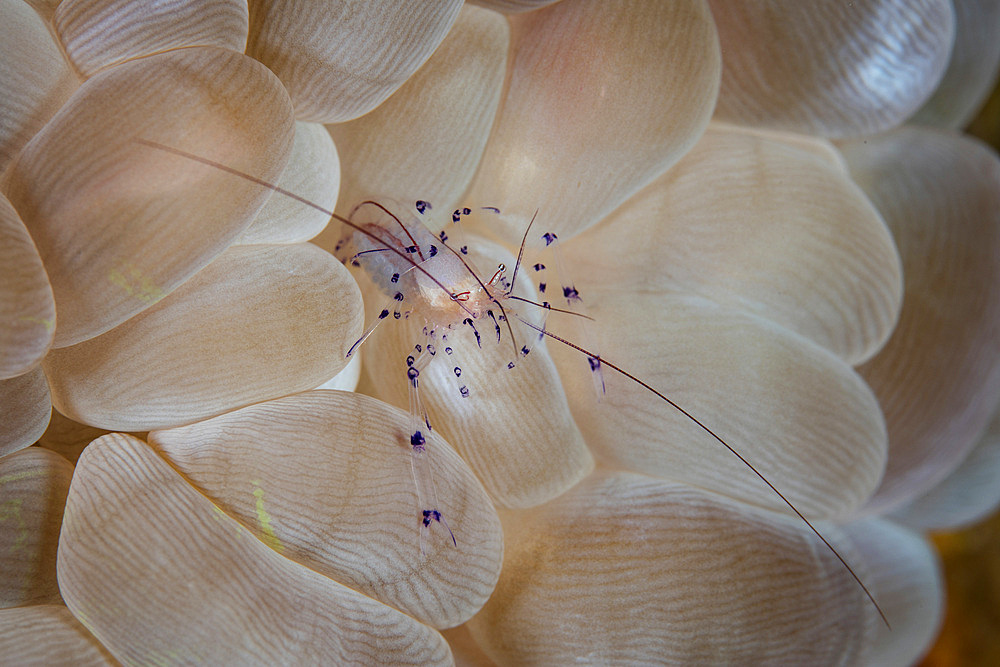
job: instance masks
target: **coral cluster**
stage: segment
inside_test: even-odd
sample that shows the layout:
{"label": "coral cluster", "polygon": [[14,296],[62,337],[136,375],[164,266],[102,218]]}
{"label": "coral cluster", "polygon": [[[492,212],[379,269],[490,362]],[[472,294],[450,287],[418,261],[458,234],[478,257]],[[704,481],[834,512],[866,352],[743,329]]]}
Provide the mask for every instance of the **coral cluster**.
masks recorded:
{"label": "coral cluster", "polygon": [[[997,3],[895,0],[788,2],[539,0],[311,1],[0,0],[0,661],[16,664],[910,664],[931,646],[943,613],[940,568],[924,531],[972,522],[999,503],[994,415],[999,402],[1000,161],[991,149],[960,133],[995,82],[1000,54]],[[460,241],[486,281],[498,263],[521,269],[525,297],[586,314],[585,318],[513,302],[525,324],[476,334],[413,300],[347,357],[382,304],[377,260],[349,269],[335,256],[353,231],[339,223],[366,199]],[[407,389],[405,361],[428,326],[448,327],[449,347],[462,369],[434,360],[421,376],[419,404]],[[429,488],[446,521],[420,530],[420,508]],[[551,293],[535,292],[534,262],[552,263]],[[425,418],[432,427],[413,454],[413,423]]]}

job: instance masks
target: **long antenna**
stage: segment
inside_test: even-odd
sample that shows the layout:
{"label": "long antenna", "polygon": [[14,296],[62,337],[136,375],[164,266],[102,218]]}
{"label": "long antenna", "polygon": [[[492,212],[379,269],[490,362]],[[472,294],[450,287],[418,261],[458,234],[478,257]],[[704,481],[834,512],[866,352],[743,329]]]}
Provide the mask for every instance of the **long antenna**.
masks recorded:
{"label": "long antenna", "polygon": [[523,302],[554,312],[577,316],[594,322],[594,318],[582,313],[570,310],[553,307],[549,304],[545,303],[539,303],[529,299],[516,296],[511,294],[507,294],[506,298]]}
{"label": "long antenna", "polygon": [[663,400],[690,420],[721,444],[752,471],[799,517],[836,557],[860,587],[877,611],[886,627],[891,630],[891,626],[885,614],[871,592],[843,557],[806,517],[754,466],[743,456],[710,428],[682,407],[662,393],[633,374],[576,344],[518,316],[521,322],[543,335],[570,347],[611,368],[644,388]]}
{"label": "long antenna", "polygon": [[[877,611],[886,627],[891,630],[891,626],[885,614],[871,592],[843,557],[806,517],[760,472],[744,457],[711,429],[685,409],[662,393],[633,374],[580,346],[528,321],[514,313],[519,321],[543,335],[576,350],[609,367],[657,396],[690,420],[722,445],[743,463],[769,487],[811,530],[836,557],[860,587]],[[455,294],[406,253],[390,245],[368,230],[346,218],[324,208],[295,193],[247,173],[221,163],[179,149],[142,138],[133,138],[137,143],[198,162],[221,170],[281,194],[329,216],[372,239],[404,259],[449,295],[471,316],[471,312],[457,299]],[[521,262],[525,241],[523,239],[514,271],[514,278]],[[478,276],[459,255],[460,260],[481,285]],[[509,318],[499,301],[492,299],[500,308],[510,328]],[[537,214],[537,210],[525,232],[525,238]]]}
{"label": "long antenna", "polygon": [[325,214],[371,239],[410,263],[414,269],[420,271],[452,298],[464,310],[471,316],[471,312],[455,297],[456,295],[411,257],[406,253],[394,247],[370,231],[346,218],[322,207],[295,193],[247,173],[210,159],[169,146],[141,138],[133,138],[137,143],[198,162],[236,176],[288,197],[320,212]]}

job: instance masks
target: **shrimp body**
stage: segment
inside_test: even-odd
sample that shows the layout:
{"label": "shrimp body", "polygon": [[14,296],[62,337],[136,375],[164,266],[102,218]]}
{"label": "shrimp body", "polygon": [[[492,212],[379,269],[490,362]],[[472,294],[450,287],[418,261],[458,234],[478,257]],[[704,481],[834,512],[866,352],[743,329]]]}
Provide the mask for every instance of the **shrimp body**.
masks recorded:
{"label": "shrimp body", "polygon": [[435,321],[448,322],[452,325],[467,317],[478,319],[486,314],[503,295],[495,293],[489,283],[484,283],[457,258],[449,252],[427,260],[427,268],[429,272],[454,290],[452,294],[448,295],[422,273],[413,274],[415,285],[414,293],[427,310],[428,315]]}
{"label": "shrimp body", "polygon": [[[397,319],[417,314],[429,330],[453,329],[488,316],[492,317],[494,325],[507,319],[501,301],[508,297],[505,264],[500,264],[490,280],[482,280],[468,261],[468,247],[454,248],[448,244],[445,231],[436,236],[419,220],[398,217],[380,203],[368,201],[357,206],[351,216],[357,227],[348,229],[348,233],[338,246],[338,254],[345,262],[363,269],[367,276],[396,307],[391,313]],[[390,309],[386,306],[379,314],[379,320],[389,317]]]}

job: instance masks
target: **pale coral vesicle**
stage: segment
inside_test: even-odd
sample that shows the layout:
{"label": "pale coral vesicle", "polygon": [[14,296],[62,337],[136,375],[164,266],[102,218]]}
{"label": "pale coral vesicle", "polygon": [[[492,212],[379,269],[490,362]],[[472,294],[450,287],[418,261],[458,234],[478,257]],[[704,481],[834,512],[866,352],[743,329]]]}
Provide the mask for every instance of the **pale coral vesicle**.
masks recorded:
{"label": "pale coral vesicle", "polygon": [[[1000,503],[986,481],[998,465],[994,416],[1000,397],[996,328],[998,158],[956,130],[901,126],[908,120],[960,128],[995,80],[1000,50],[978,30],[998,20],[986,3],[888,0],[781,2],[540,0],[304,3],[220,0],[161,3],[0,0],[0,475],[0,653],[16,662],[276,664],[911,664],[932,642],[943,612],[940,566],[922,530],[970,521]],[[587,314],[577,318],[503,296],[511,326],[484,324],[476,338],[461,318],[429,313],[409,291],[349,366],[347,354],[389,295],[376,256],[352,264],[348,230],[326,211],[365,224],[367,199],[453,243],[485,279],[518,271],[516,295]],[[431,325],[458,361],[422,365],[419,404],[407,387],[407,360]],[[716,431],[812,522],[831,548],[742,462],[703,429],[611,364],[650,384]],[[421,506],[431,489],[446,521],[420,529]],[[417,420],[432,426],[415,458],[411,437]]]}

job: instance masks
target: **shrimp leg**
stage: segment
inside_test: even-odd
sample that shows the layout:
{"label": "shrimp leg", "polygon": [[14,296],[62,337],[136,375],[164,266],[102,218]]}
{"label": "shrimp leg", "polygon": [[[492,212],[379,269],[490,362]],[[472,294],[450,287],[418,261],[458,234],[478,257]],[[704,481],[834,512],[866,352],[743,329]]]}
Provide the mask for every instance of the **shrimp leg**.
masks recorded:
{"label": "shrimp leg", "polygon": [[427,449],[427,436],[432,429],[427,412],[420,395],[419,386],[419,374],[432,362],[436,355],[436,349],[433,342],[434,332],[430,331],[425,345],[417,344],[414,349],[416,356],[411,355],[406,358],[410,409],[416,426],[410,437],[412,473],[417,496],[420,523],[419,536],[421,553],[426,554],[425,543],[433,523],[439,523],[447,530],[453,544],[457,547],[457,541],[443,514],[440,510],[435,488],[431,463]]}

